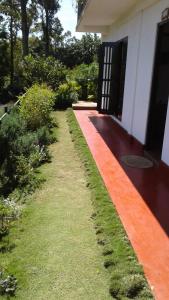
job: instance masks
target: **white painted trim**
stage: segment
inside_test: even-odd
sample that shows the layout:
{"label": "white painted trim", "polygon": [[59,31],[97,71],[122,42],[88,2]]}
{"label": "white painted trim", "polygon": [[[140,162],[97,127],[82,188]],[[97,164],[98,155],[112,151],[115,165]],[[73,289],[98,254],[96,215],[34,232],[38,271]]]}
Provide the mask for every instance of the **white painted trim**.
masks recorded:
{"label": "white painted trim", "polygon": [[83,32],[101,33],[100,32],[103,34],[106,35],[109,33],[109,26],[92,26],[84,25],[86,26],[82,26],[82,29],[78,31],[81,32],[81,31]]}
{"label": "white painted trim", "polygon": [[[162,154],[162,161],[166,163],[168,166],[169,164],[169,104],[168,102],[168,106],[166,120],[165,128],[164,137],[163,143]],[[169,101],[169,99],[167,100]]]}
{"label": "white painted trim", "polygon": [[123,20],[124,22],[125,23],[132,18],[138,13],[141,11],[142,11],[148,8],[156,3],[160,1],[161,0],[144,0],[138,4],[137,2],[136,6],[135,4],[132,10],[131,9],[129,15],[128,13],[122,16],[119,20],[119,22]]}
{"label": "white painted trim", "polygon": [[[124,128],[122,121],[121,121],[114,116],[112,115],[109,116],[113,119],[114,122],[115,120],[116,124],[117,122],[119,126],[120,124],[120,127]],[[126,129],[125,128],[125,130],[126,130]]]}
{"label": "white painted trim", "polygon": [[148,127],[149,115],[151,102],[151,98],[153,85],[154,72],[155,68],[156,50],[157,45],[158,31],[158,24],[160,23],[157,23],[156,26],[156,35],[155,40],[154,53],[152,54],[153,56],[153,63],[151,71],[151,80],[149,92],[149,99],[148,108],[146,122],[145,120],[146,124],[145,137],[144,144],[146,144],[147,134]]}
{"label": "white painted trim", "polygon": [[139,28],[139,42],[137,51],[137,55],[136,70],[136,76],[134,92],[134,96],[133,100],[134,98],[132,109],[131,125],[130,132],[131,136],[133,133],[134,117],[135,112],[136,100],[137,87],[138,79],[138,70],[140,54],[141,42],[142,29],[143,19],[143,11],[141,11],[140,21]]}
{"label": "white painted trim", "polygon": [[[93,0],[87,0],[87,2],[83,10],[79,19],[76,27],[76,31],[83,32],[81,31],[88,32],[96,32],[104,34],[108,34],[111,30],[113,26],[120,26],[125,23],[126,23],[138,13],[142,10],[144,10],[148,8],[156,3],[160,1],[161,0],[145,0],[141,1],[141,0],[138,1],[139,3],[134,4],[130,11],[128,10],[123,14],[119,17],[115,18],[114,21],[108,25],[104,26],[90,26],[82,25],[83,21],[83,18],[86,12],[86,11]],[[106,31],[105,29],[106,26]]]}
{"label": "white painted trim", "polygon": [[143,13],[143,11],[151,6],[152,6],[156,3],[160,1],[161,0],[145,0],[140,3],[138,5],[138,3],[133,6],[133,9],[130,10],[130,13],[128,12],[124,14],[118,19],[109,26],[109,30],[108,35],[111,32],[112,28],[116,29],[127,23],[132,19],[138,14],[142,11]]}

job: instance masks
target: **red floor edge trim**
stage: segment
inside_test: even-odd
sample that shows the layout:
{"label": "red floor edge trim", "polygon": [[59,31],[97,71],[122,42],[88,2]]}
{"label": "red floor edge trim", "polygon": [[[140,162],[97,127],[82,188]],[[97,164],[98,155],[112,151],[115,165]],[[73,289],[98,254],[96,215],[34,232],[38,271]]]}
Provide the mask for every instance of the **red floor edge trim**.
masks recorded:
{"label": "red floor edge trim", "polygon": [[[137,256],[139,261],[143,266],[145,274],[150,285],[157,300],[169,300],[169,238],[157,219],[152,212],[120,164],[117,159],[108,146],[103,137],[105,127],[108,135],[110,130],[113,130],[110,126],[110,117],[106,118],[94,111],[89,111],[78,111],[74,112],[95,161],[108,191],[113,202]],[[94,125],[92,118],[96,118],[95,122],[99,124],[98,127]],[[104,129],[102,133],[102,128]]]}

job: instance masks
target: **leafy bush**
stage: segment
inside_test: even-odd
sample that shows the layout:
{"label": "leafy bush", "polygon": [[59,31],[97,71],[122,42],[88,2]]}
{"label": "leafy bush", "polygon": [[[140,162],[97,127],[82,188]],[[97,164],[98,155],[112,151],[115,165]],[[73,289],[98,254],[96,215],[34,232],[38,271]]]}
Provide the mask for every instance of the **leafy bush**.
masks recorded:
{"label": "leafy bush", "polygon": [[31,165],[28,160],[24,155],[19,155],[21,156],[17,156],[15,164],[16,164],[16,172],[15,176],[17,183],[19,187],[25,186],[26,184],[30,183],[33,178],[34,180],[34,171]]}
{"label": "leafy bush", "polygon": [[98,94],[97,87],[98,89],[98,79],[99,71],[99,67],[98,63],[94,62],[95,63],[90,64],[88,68],[88,79],[89,77],[88,86],[88,100],[97,100]]}
{"label": "leafy bush", "polygon": [[116,279],[113,279],[111,285],[110,290],[110,294],[116,299],[121,299],[121,297],[124,297],[126,299],[136,299],[136,298],[141,300],[142,299],[152,299],[152,297],[151,292],[147,289],[146,288],[146,281],[143,275],[137,274],[131,274],[126,276],[121,279],[120,278]]}
{"label": "leafy bush", "polygon": [[0,239],[5,235],[9,232],[8,231],[9,225],[7,221],[7,217],[10,215],[10,211],[9,207],[5,206],[3,202],[1,200],[0,202]]}
{"label": "leafy bush", "polygon": [[19,212],[18,208],[12,200],[11,202],[9,198],[5,199],[1,198],[3,199],[0,199],[0,240],[8,233],[9,229],[10,221],[11,221],[17,218],[19,214]]}
{"label": "leafy bush", "polygon": [[20,136],[18,136],[16,140],[15,139],[11,145],[11,148],[10,148],[13,154],[17,156],[22,154],[23,155],[26,157],[29,157],[31,153],[35,151],[35,146],[38,145],[38,138],[36,132],[26,132],[24,135]]}
{"label": "leafy bush", "polygon": [[[44,162],[49,160],[50,156],[49,157],[48,149],[44,146],[32,145],[32,150],[28,149],[27,152],[27,156],[21,153],[17,153],[17,155],[12,151],[13,149],[10,150],[10,154],[4,161],[1,165],[0,172],[0,192],[5,196],[12,192],[16,188],[22,189],[27,188],[27,190],[32,191],[39,186],[39,179],[36,177],[35,170],[38,166]],[[28,152],[30,152],[29,154],[28,156]]]}
{"label": "leafy bush", "polygon": [[52,134],[51,130],[46,126],[42,126],[44,127],[40,127],[36,132],[37,138],[38,140],[38,144],[41,146],[45,145],[49,145],[54,142],[56,141],[54,140],[56,140]]}
{"label": "leafy bush", "polygon": [[54,102],[54,92],[49,88],[45,85],[40,85],[36,84],[27,90],[25,94],[19,97],[20,101],[20,111],[21,115],[26,122],[29,129],[35,130],[45,125],[50,125],[51,121],[50,114],[51,113]]}
{"label": "leafy bush", "polygon": [[10,194],[10,197],[5,198],[1,200],[4,205],[8,208],[10,216],[10,219],[13,220],[17,219],[20,216],[21,210],[20,204],[19,206],[15,201],[15,198],[12,198]]}
{"label": "leafy bush", "polygon": [[86,100],[88,99],[90,100],[97,99],[97,88],[98,76],[99,68],[98,63],[95,62],[89,65],[83,64],[82,64],[78,66],[68,73],[67,78],[69,78],[76,81],[80,87],[79,91],[79,95],[80,99]]}
{"label": "leafy bush", "polygon": [[22,78],[23,83],[21,84],[26,87],[27,87],[31,86],[36,83],[40,84],[45,83],[49,86],[54,90],[57,90],[58,86],[65,81],[67,71],[63,64],[57,60],[53,57],[43,57],[29,55],[29,56],[25,57],[23,62],[21,62],[20,67],[20,76],[18,77]]}
{"label": "leafy bush", "polygon": [[4,276],[2,272],[0,272],[0,295],[13,296],[14,296],[17,286],[17,282],[16,278],[12,275],[8,275],[7,277]]}
{"label": "leafy bush", "polygon": [[13,144],[17,139],[19,137],[25,134],[26,130],[26,124],[25,122],[18,112],[18,109],[16,108],[14,109],[13,109],[11,113],[4,118],[0,127],[0,150],[1,148],[0,155],[0,163],[2,163],[6,157],[9,157],[10,155],[11,144]]}
{"label": "leafy bush", "polygon": [[47,146],[54,141],[51,130],[48,126],[44,126],[39,128],[35,131],[28,130],[27,124],[21,115],[20,110],[15,108],[7,117],[3,119],[0,129],[0,147],[1,151],[0,156],[0,191],[5,197],[10,193],[16,188],[22,189],[27,187],[30,190],[35,189],[39,184],[39,179],[36,178],[35,173],[35,169],[41,164],[45,161],[49,160],[50,156],[48,151]]}
{"label": "leafy bush", "polygon": [[33,150],[29,157],[29,163],[31,167],[36,168],[42,164],[42,163],[47,162],[50,160],[50,155],[48,149],[45,145],[38,145],[34,147],[34,152]]}
{"label": "leafy bush", "polygon": [[67,81],[67,83],[60,85],[56,94],[55,103],[55,107],[58,108],[64,108],[71,107],[72,105],[72,103],[76,103],[78,100],[78,93],[79,87],[75,81]]}

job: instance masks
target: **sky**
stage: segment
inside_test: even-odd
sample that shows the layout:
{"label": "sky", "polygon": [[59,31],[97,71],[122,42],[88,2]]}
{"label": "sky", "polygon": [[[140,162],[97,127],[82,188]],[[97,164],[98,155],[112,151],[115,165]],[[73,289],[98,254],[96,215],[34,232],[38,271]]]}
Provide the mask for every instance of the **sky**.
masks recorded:
{"label": "sky", "polygon": [[58,17],[60,20],[63,27],[65,31],[71,31],[72,35],[73,36],[77,36],[75,37],[79,38],[83,35],[80,33],[76,33],[75,31],[77,20],[77,14],[75,10],[75,7],[73,7],[73,2],[76,2],[73,0],[60,0],[61,9],[60,9],[58,13]]}

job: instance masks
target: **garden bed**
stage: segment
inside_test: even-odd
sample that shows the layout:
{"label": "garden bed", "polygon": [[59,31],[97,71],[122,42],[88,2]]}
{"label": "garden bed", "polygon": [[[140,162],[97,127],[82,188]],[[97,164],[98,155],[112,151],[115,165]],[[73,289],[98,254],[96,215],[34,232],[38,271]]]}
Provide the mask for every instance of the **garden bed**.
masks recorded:
{"label": "garden bed", "polygon": [[90,199],[91,193],[87,186],[86,178],[79,159],[78,154],[71,140],[71,137],[66,119],[66,111],[61,111],[52,113],[54,120],[59,126],[53,129],[54,136],[57,137],[58,142],[50,145],[49,149],[52,156],[51,162],[40,166],[39,170],[46,181],[33,194],[28,196],[27,203],[20,218],[16,222],[11,230],[8,238],[10,243],[15,244],[12,250],[5,253],[0,253],[0,259],[2,267],[9,274],[14,274],[18,281],[18,288],[14,299],[19,300],[66,299],[73,300],[77,299],[82,300],[107,300],[111,299],[108,290],[109,283],[107,273],[103,266],[103,260],[96,242],[95,232],[93,228],[93,221],[90,217],[93,211]]}

